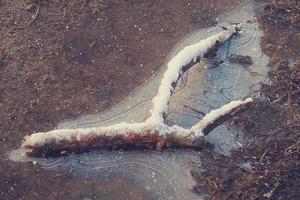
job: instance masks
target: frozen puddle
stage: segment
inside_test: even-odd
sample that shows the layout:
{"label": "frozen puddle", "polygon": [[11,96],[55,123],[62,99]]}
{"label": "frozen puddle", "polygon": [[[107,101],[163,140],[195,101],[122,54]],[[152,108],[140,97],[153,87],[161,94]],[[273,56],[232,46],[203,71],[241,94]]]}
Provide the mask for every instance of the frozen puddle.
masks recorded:
{"label": "frozen puddle", "polygon": [[[190,127],[196,123],[195,117],[199,119],[203,116],[199,116],[187,109],[184,105],[188,105],[205,113],[226,103],[232,100],[240,99],[247,96],[252,91],[259,89],[259,83],[266,81],[267,70],[266,65],[269,59],[261,52],[259,44],[262,34],[259,29],[254,15],[255,7],[251,3],[245,5],[235,12],[227,16],[220,17],[219,24],[215,27],[200,30],[193,33],[188,36],[173,49],[165,63],[166,63],[184,47],[191,44],[198,42],[202,39],[219,31],[221,26],[227,26],[236,23],[243,23],[241,36],[234,38],[227,42],[219,49],[216,57],[212,59],[204,60],[190,68],[180,79],[172,96],[170,107],[168,113],[173,113],[179,115],[188,115],[192,117],[184,122],[180,118],[170,114],[168,120],[170,124],[177,124],[186,127]],[[151,99],[155,96],[166,67],[164,65],[159,71],[121,102],[104,112],[94,115],[83,116],[73,121],[69,120],[59,124],[57,128],[80,128],[101,126],[105,126],[123,122],[143,122],[149,115],[148,111],[152,108]],[[229,58],[233,55],[251,56],[253,64],[247,67],[234,63],[230,63]]]}
{"label": "frozen puddle", "polygon": [[[199,168],[200,162],[198,152],[190,150],[167,150],[162,153],[155,151],[129,151],[125,152],[121,151],[106,152],[108,151],[86,153],[88,154],[73,155],[66,157],[42,159],[33,159],[44,167],[43,168],[51,170],[64,169],[70,169],[73,176],[81,179],[90,181],[100,179],[108,183],[115,178],[122,179],[138,189],[146,191],[147,195],[152,199],[172,200],[176,199],[180,200],[185,199],[199,199],[199,195],[195,194],[191,190],[195,183],[190,173],[193,168]],[[129,194],[127,199],[130,199]]]}
{"label": "frozen puddle", "polygon": [[[249,96],[259,98],[259,93],[255,93],[260,87],[260,83],[268,81],[267,70],[268,57],[262,53],[260,46],[260,40],[262,33],[258,27],[258,23],[253,15],[255,8],[252,4],[248,4],[239,11],[220,19],[220,24],[235,23],[242,22],[242,31],[240,37],[236,37],[227,42],[218,49],[217,54],[214,58],[205,60],[195,65],[187,71],[185,77],[183,77],[170,101],[170,109],[168,113],[167,120],[169,125],[177,124],[183,127],[190,127],[196,123],[207,113],[211,110],[219,107],[233,100],[245,98]],[[234,148],[240,147],[247,142],[247,139],[242,137],[242,134],[237,127],[225,124],[218,127],[211,132],[206,138],[210,143],[215,144],[215,150],[220,153],[227,155]],[[215,28],[210,28],[209,33],[214,32]],[[236,62],[237,58],[243,58]],[[198,33],[191,36],[195,37]],[[249,57],[251,62],[249,64]]]}
{"label": "frozen puddle", "polygon": [[[215,57],[201,61],[186,71],[180,79],[172,96],[166,120],[168,125],[172,125],[176,124],[185,128],[189,128],[195,124],[207,113],[211,110],[219,107],[233,100],[241,99],[249,96],[254,97],[258,97],[256,92],[260,87],[260,82],[268,82],[267,73],[267,69],[268,57],[263,54],[260,47],[260,38],[262,35],[255,17],[255,13],[256,5],[251,1],[235,11],[219,18],[217,26],[211,28],[198,30],[188,36],[174,48],[168,57],[166,63],[173,57],[183,48],[188,45],[198,42],[202,39],[216,33],[222,26],[226,27],[236,23],[242,23],[241,27],[242,31],[239,37],[235,37],[223,45],[219,48]],[[57,128],[81,128],[111,125],[122,122],[142,122],[149,117],[149,111],[152,106],[151,99],[156,95],[162,76],[167,68],[164,66],[153,76],[121,102],[105,112],[94,115],[86,116],[81,117],[73,121],[66,121],[60,124]],[[237,128],[229,125],[222,125],[213,130],[206,138],[210,143],[215,144],[215,150],[223,154],[228,154],[231,149],[240,147],[247,142]],[[252,62],[245,62],[246,58]]]}
{"label": "frozen puddle", "polygon": [[[231,13],[218,19],[219,24],[215,27],[194,32],[181,42],[169,56],[167,62],[180,50],[187,45],[195,43],[219,30],[221,26],[226,26],[236,23],[242,23],[240,36],[234,38],[227,42],[219,49],[215,57],[204,60],[190,68],[180,79],[172,96],[166,122],[170,125],[176,124],[185,128],[189,128],[198,122],[206,113],[231,101],[244,98],[249,96],[258,98],[253,91],[259,89],[259,83],[267,81],[267,66],[268,58],[261,52],[260,45],[261,34],[255,16],[255,5],[251,2]],[[35,159],[44,168],[54,170],[62,168],[72,170],[72,174],[85,180],[102,179],[108,182],[115,177],[120,177],[128,180],[138,188],[149,191],[150,196],[154,199],[200,199],[197,195],[191,192],[191,188],[195,183],[190,173],[192,168],[200,167],[199,153],[191,150],[168,150],[161,152],[146,151],[116,152],[93,152],[86,154],[68,156],[63,158]],[[159,84],[166,67],[162,67],[158,72],[119,104],[104,112],[94,115],[80,117],[76,120],[63,122],[56,128],[80,128],[111,125],[122,122],[143,122],[149,115],[148,110],[152,107],[151,100],[156,94]],[[206,140],[215,145],[215,151],[227,155],[233,149],[244,145],[247,141],[237,127],[225,124],[218,127],[207,136]],[[243,58],[242,61],[236,58]]]}

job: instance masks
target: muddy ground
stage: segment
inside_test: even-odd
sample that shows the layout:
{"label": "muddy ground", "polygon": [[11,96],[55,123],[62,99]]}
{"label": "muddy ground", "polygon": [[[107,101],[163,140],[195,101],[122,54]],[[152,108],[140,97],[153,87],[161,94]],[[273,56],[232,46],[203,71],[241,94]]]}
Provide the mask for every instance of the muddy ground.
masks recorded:
{"label": "muddy ground", "polygon": [[194,30],[213,25],[217,16],[233,9],[244,1],[234,0],[197,0],[185,1],[181,0],[131,1],[109,1],[75,0],[63,1],[41,0],[0,0],[0,153],[0,199],[77,199],[89,198],[116,199],[110,191],[118,191],[119,199],[123,198],[122,194],[132,193],[131,199],[149,199],[144,192],[118,180],[108,185],[99,181],[84,182],[73,178],[69,172],[56,172],[43,170],[37,165],[30,163],[15,163],[7,159],[7,153],[13,149],[18,148],[24,135],[37,131],[44,131],[52,129],[62,120],[73,118],[83,114],[100,112],[120,101],[131,91],[154,73],[163,63],[167,54],[185,35]]}
{"label": "muddy ground", "polygon": [[240,126],[249,137],[254,139],[252,144],[234,152],[231,157],[223,157],[208,150],[204,153],[205,158],[210,158],[209,162],[205,163],[205,169],[200,176],[195,175],[200,184],[194,190],[200,192],[204,190],[208,190],[207,199],[300,199],[300,85],[300,1],[295,1],[281,0],[266,4],[258,17],[261,27],[265,34],[261,42],[264,53],[270,57],[269,68],[269,76],[271,80],[269,85],[263,85],[259,93],[266,97],[266,100],[251,105],[249,109],[232,119],[231,122]]}
{"label": "muddy ground", "polygon": [[[193,1],[106,1],[74,0],[66,1],[36,0],[32,1],[0,0],[0,159],[0,199],[81,199],[85,198],[96,199],[121,199],[131,192],[131,199],[150,199],[145,192],[119,180],[107,185],[99,181],[84,182],[72,177],[68,171],[46,171],[31,163],[15,163],[8,160],[6,155],[9,151],[18,147],[24,135],[37,131],[46,131],[54,128],[58,122],[84,114],[99,112],[117,103],[161,66],[170,49],[188,33],[196,29],[213,25],[217,16],[236,7],[241,1],[235,0]],[[253,144],[233,153],[232,157],[223,157],[207,150],[204,155],[211,158],[211,162],[206,163],[206,169],[198,179],[200,184],[194,188],[196,192],[204,188],[209,191],[208,199],[294,199],[299,199],[300,177],[299,155],[300,113],[299,99],[300,69],[300,5],[298,0],[285,0],[272,2],[265,6],[258,19],[265,34],[262,43],[263,51],[271,58],[269,62],[271,83],[263,86],[260,92],[268,97],[266,101],[256,102],[250,109],[231,121],[242,127],[248,136],[256,139]],[[251,167],[241,164],[246,161],[251,162]],[[115,197],[111,191],[121,191]]]}

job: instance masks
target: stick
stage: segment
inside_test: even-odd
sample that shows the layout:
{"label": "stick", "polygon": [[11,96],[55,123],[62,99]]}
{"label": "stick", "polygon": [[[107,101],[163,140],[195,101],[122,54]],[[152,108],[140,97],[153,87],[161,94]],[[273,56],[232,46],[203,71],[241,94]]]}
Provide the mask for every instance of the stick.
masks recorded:
{"label": "stick", "polygon": [[47,132],[36,133],[26,137],[22,145],[26,150],[28,155],[36,156],[49,155],[60,155],[70,151],[77,152],[82,152],[91,149],[97,149],[101,148],[110,149],[153,149],[160,150],[164,148],[175,147],[198,149],[208,145],[204,141],[203,132],[207,127],[215,122],[223,116],[231,112],[240,105],[252,102],[251,97],[243,101],[234,101],[208,113],[198,124],[189,129],[185,129],[176,125],[171,127],[163,123],[163,115],[165,114],[174,86],[181,75],[184,68],[203,56],[210,50],[217,47],[236,33],[235,26],[230,28],[190,46],[186,47],[175,56],[168,64],[168,69],[164,75],[157,95],[153,100],[153,108],[151,116],[145,122],[139,123],[121,123],[106,127],[89,128],[81,129],[60,129]]}
{"label": "stick", "polygon": [[36,20],[39,13],[40,8],[40,4],[38,4],[37,7],[36,11],[34,15],[30,21],[28,23],[28,27],[30,25]]}
{"label": "stick", "polygon": [[77,152],[75,153],[84,152],[93,149],[123,149],[127,150],[134,149],[150,149],[161,150],[166,148],[175,147],[196,149],[200,149],[205,146],[207,146],[202,137],[197,138],[192,135],[190,131],[177,126],[170,127],[166,125],[151,125],[144,123],[131,124],[123,123],[107,127],[85,129],[65,129],[55,130],[44,133],[37,133],[25,138],[23,145],[27,150],[27,154],[31,156],[40,156],[44,155],[49,156],[54,156],[64,154],[67,152]]}

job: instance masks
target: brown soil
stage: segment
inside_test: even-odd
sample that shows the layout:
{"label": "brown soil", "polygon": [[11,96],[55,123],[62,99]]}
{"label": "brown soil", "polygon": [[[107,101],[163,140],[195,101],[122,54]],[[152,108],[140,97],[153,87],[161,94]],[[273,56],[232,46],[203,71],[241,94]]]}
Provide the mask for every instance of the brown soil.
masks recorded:
{"label": "brown soil", "polygon": [[269,74],[271,81],[269,85],[263,85],[260,93],[266,96],[267,100],[251,105],[247,111],[243,112],[231,121],[240,126],[248,136],[254,140],[253,143],[243,148],[232,153],[232,157],[227,157],[221,156],[208,150],[204,154],[205,159],[210,159],[204,163],[205,169],[200,176],[194,176],[198,179],[199,185],[195,187],[196,191],[200,192],[204,190],[209,191],[207,195],[207,199],[300,199],[300,124],[300,62],[299,58],[300,54],[300,1],[295,1],[281,0],[266,4],[258,17],[265,35],[262,41],[262,46],[263,50],[270,58],[269,66],[270,70]]}
{"label": "brown soil", "polygon": [[[3,199],[69,199],[98,198],[107,199],[104,193],[95,189],[96,194],[91,195],[89,188],[95,185],[102,186],[102,182],[74,180],[70,172],[53,172],[42,170],[39,166],[28,163],[16,163],[9,161],[6,154],[19,146],[24,135],[37,131],[46,131],[54,128],[58,122],[68,118],[73,118],[83,114],[99,112],[118,102],[137,86],[152,75],[163,63],[166,56],[172,47],[188,33],[196,29],[214,24],[217,16],[236,7],[241,2],[237,0],[197,0],[185,1],[181,0],[171,1],[167,0],[147,1],[108,1],[75,0],[63,1],[41,0],[0,0],[0,152],[0,194]],[[131,187],[136,199],[146,199],[145,192]],[[110,190],[123,192],[111,185]]]}

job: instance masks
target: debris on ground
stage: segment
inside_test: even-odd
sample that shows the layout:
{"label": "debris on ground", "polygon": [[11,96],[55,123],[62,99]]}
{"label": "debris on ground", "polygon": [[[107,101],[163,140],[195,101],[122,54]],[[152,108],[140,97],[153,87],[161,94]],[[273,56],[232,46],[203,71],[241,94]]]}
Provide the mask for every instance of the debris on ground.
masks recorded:
{"label": "debris on ground", "polygon": [[[203,163],[204,168],[201,174],[194,174],[199,184],[193,188],[197,192],[209,191],[204,195],[209,199],[300,199],[300,123],[300,64],[299,60],[300,52],[299,48],[300,44],[299,30],[300,24],[300,2],[294,1],[283,0],[281,1],[274,1],[265,5],[264,9],[258,17],[265,35],[262,41],[262,50],[270,57],[269,70],[270,84],[266,84],[262,85],[260,92],[267,99],[251,105],[249,109],[243,112],[231,119],[231,123],[238,125],[245,132],[247,137],[252,138],[252,143],[240,149],[233,152],[231,156],[226,157],[218,154],[210,150],[206,150],[202,156],[208,161]],[[274,31],[279,29],[283,31]]]}

